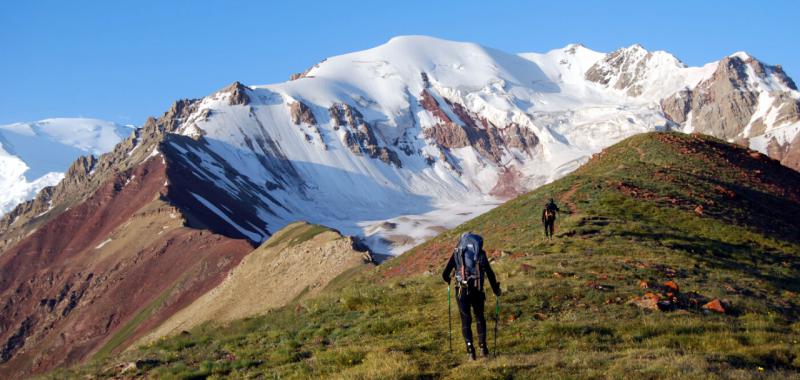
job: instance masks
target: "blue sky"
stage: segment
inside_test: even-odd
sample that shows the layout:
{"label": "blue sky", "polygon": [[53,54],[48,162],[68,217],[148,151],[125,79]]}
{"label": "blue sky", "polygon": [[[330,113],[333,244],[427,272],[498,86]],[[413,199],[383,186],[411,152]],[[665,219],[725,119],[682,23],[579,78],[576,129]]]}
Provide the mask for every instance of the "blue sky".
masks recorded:
{"label": "blue sky", "polygon": [[800,1],[662,1],[582,1],[456,1],[305,1],[301,2],[187,1],[7,1],[0,4],[0,123],[36,120],[49,117],[93,117],[140,125],[148,115],[161,115],[175,99],[202,97],[236,80],[249,84],[267,84],[286,80],[291,73],[298,72],[328,56],[369,48],[383,43],[394,35],[421,34],[454,40],[471,41],[510,52],[545,51],[577,41],[597,51],[609,51],[638,42],[650,50],[667,50],[689,65],[700,65],[743,49],[769,64],[780,64],[796,80],[800,80],[800,57],[796,25]]}

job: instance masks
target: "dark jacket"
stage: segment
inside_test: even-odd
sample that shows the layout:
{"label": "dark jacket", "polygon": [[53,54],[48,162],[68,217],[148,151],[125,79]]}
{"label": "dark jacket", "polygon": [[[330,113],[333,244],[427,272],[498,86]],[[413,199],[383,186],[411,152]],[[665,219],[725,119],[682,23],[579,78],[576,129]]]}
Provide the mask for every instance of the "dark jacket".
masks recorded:
{"label": "dark jacket", "polygon": [[545,222],[545,217],[546,211],[552,211],[555,213],[561,212],[557,205],[553,202],[548,202],[545,207],[542,211],[542,222]]}
{"label": "dark jacket", "polygon": [[[497,282],[496,277],[491,267],[485,252],[482,249],[480,256],[479,262],[481,273],[485,273],[485,277],[488,279],[494,293],[494,294],[499,296],[501,292],[499,283]],[[450,283],[451,278],[451,274],[456,268],[455,251],[451,256],[442,274],[442,277],[445,282]],[[484,276],[481,276],[479,289],[483,289]]]}

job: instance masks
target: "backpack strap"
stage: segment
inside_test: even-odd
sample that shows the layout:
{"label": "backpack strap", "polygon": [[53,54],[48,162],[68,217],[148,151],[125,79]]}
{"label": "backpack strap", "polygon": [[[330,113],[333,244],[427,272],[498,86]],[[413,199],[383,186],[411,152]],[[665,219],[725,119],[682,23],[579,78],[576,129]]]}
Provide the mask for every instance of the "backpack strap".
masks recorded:
{"label": "backpack strap", "polygon": [[476,286],[480,291],[484,290],[482,289],[483,281],[483,273],[481,269],[483,262],[485,258],[485,254],[481,246],[480,249],[477,254],[476,257],[476,266],[478,277],[476,281],[477,281],[477,286]]}
{"label": "backpack strap", "polygon": [[461,259],[461,265],[460,267],[461,275],[460,277],[462,281],[466,281],[466,273],[464,251],[463,249],[459,249],[459,250],[458,254]]}
{"label": "backpack strap", "polygon": [[458,288],[460,281],[464,276],[463,272],[464,268],[464,264],[463,259],[461,247],[460,243],[453,251],[453,256],[455,261],[456,267],[455,269],[456,285]]}

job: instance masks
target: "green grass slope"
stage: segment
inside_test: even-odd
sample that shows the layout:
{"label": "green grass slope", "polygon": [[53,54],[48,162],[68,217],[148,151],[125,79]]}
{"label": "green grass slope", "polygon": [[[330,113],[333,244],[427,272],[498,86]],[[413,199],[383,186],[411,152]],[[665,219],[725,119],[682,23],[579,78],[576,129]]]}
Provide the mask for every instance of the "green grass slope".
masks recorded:
{"label": "green grass slope", "polygon": [[[800,229],[800,175],[763,156],[708,137],[667,133],[634,136],[600,153],[576,173],[513,200],[382,265],[338,281],[319,297],[303,300],[262,317],[238,321],[225,326],[206,325],[115,358],[95,361],[84,366],[54,373],[49,377],[114,376],[156,378],[609,378],[800,378],[800,261]],[[438,275],[459,233],[469,230],[482,234],[505,293],[501,305],[497,357],[466,362],[454,304],[453,352],[448,351],[447,288]],[[540,218],[541,207],[552,195],[565,211],[557,223],[557,238],[544,241]],[[717,298],[727,311],[720,313],[704,310],[703,305]],[[659,296],[660,308],[635,306]],[[679,292],[662,286],[667,280],[678,284]],[[487,310],[492,310],[495,298],[487,296]]]}

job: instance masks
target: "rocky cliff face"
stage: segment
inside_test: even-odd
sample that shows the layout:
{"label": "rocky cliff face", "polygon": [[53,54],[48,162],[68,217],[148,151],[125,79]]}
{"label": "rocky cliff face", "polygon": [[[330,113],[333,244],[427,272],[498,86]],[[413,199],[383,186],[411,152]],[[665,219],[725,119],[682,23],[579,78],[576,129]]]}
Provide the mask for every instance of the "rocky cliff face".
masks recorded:
{"label": "rocky cliff face", "polygon": [[679,60],[665,52],[649,52],[640,45],[636,44],[629,47],[620,49],[608,54],[601,60],[592,65],[585,73],[585,80],[622,91],[629,96],[636,97],[643,95],[651,90],[652,82],[664,79],[661,74],[681,69],[686,67]]}
{"label": "rocky cliff face", "polygon": [[[436,123],[431,127],[424,130],[425,136],[433,140],[438,146],[448,150],[469,147],[499,163],[509,147],[531,155],[539,141],[535,133],[514,123],[500,128],[476,113],[470,111],[461,104],[444,99],[445,106],[449,108],[447,113],[431,94],[430,89],[425,89],[420,95],[420,105],[435,117]],[[447,114],[448,112],[457,115],[456,120],[450,118]]]}
{"label": "rocky cliff face", "polygon": [[758,93],[747,91],[748,81],[747,66],[760,68],[760,64],[752,60],[746,62],[738,57],[727,57],[720,62],[712,77],[702,82],[693,90],[685,90],[663,101],[664,112],[673,121],[686,121],[688,113],[692,112],[692,127],[694,131],[719,137],[728,140],[738,137],[741,133],[744,127],[748,125],[757,105]]}
{"label": "rocky cliff face", "polygon": [[796,134],[793,140],[783,143],[779,143],[774,137],[770,139],[767,148],[769,156],[779,161],[786,166],[794,169],[800,171],[800,134]]}
{"label": "rocky cliff face", "polygon": [[652,53],[646,51],[639,45],[635,45],[628,49],[621,49],[611,53],[602,61],[595,64],[586,72],[585,76],[587,80],[611,87],[620,90],[624,90],[629,96],[638,96],[642,94],[643,90],[643,86],[640,82],[643,77],[647,74],[647,64],[652,58]]}
{"label": "rocky cliff face", "polygon": [[402,164],[395,151],[387,147],[380,147],[373,131],[374,128],[368,123],[364,121],[363,115],[355,108],[347,104],[333,104],[329,109],[329,113],[335,130],[342,130],[341,138],[343,143],[349,148],[352,153],[359,155],[364,154],[372,158],[376,158],[388,164],[392,164],[401,168]]}
{"label": "rocky cliff face", "polygon": [[792,140],[780,141],[767,133],[775,126],[790,125],[800,122],[800,109],[796,86],[792,80],[788,78],[779,66],[768,66],[745,54],[738,54],[719,61],[716,69],[710,77],[700,82],[692,89],[686,88],[673,95],[662,100],[661,105],[665,115],[676,124],[688,130],[707,134],[746,145],[750,145],[750,139],[761,138],[768,141],[765,145],[765,153],[778,160],[782,161],[788,151],[794,149]]}

